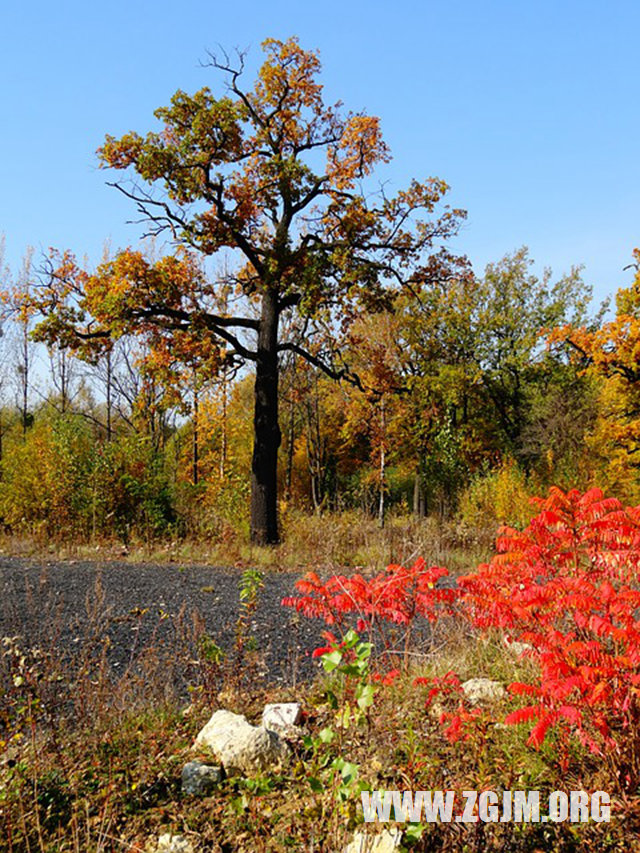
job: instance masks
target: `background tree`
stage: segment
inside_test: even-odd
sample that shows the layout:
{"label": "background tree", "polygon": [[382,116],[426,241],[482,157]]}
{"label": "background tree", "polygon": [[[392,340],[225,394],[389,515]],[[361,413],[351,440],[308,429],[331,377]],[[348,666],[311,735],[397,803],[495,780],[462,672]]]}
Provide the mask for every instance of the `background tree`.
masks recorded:
{"label": "background tree", "polygon": [[[556,467],[548,465],[550,451],[566,460],[583,442],[589,419],[561,420],[559,414],[580,399],[584,408],[590,394],[564,353],[546,348],[547,331],[561,323],[584,321],[591,292],[576,269],[554,281],[548,269],[539,277],[533,274],[527,248],[523,248],[488,266],[482,279],[462,267],[437,281],[428,291],[404,302],[401,324],[403,347],[406,354],[411,406],[407,417],[404,445],[416,454],[424,503],[430,512],[437,504],[446,515],[455,507],[456,493],[468,483],[469,475],[483,467],[491,467],[512,456],[527,474],[533,470],[555,473]],[[552,398],[559,411],[548,409]]]}
{"label": "background tree", "polygon": [[359,486],[371,494],[380,526],[384,524],[389,485],[388,478],[389,468],[404,450],[399,440],[397,425],[405,416],[404,393],[408,390],[406,384],[406,355],[402,347],[401,315],[396,311],[362,317],[354,326],[351,337],[351,358],[366,392],[352,395],[344,408],[345,421],[341,429],[342,441],[350,448],[365,444],[366,454],[359,467],[364,475]]}
{"label": "background tree", "polygon": [[20,414],[23,439],[26,438],[27,431],[33,421],[33,416],[29,409],[31,400],[34,351],[31,335],[33,310],[31,300],[35,274],[33,268],[33,250],[30,246],[25,253],[16,285],[11,294],[11,313],[14,319],[14,368],[18,410]]}
{"label": "background tree", "polygon": [[[190,254],[149,263],[133,251],[122,252],[90,276],[76,269],[54,270],[39,306],[51,315],[38,329],[42,339],[65,339],[74,346],[110,335],[145,334],[152,338],[187,335],[197,342],[214,339],[234,355],[255,364],[254,439],[251,485],[251,539],[262,544],[278,542],[277,491],[279,358],[292,351],[335,379],[355,377],[340,357],[340,345],[355,318],[363,313],[387,309],[408,283],[415,289],[427,286],[436,269],[450,260],[444,253],[427,263],[428,256],[456,231],[462,212],[444,209],[438,217],[431,216],[448,188],[442,180],[415,181],[392,199],[362,183],[390,156],[376,117],[349,113],[323,102],[318,54],[303,50],[294,37],[285,42],[271,39],[264,43],[266,59],[252,88],[242,86],[243,58],[211,57],[210,65],[227,76],[227,93],[217,98],[205,87],[192,96],[178,90],[168,107],[155,111],[164,128],[143,136],[131,132],[118,139],[108,136],[99,154],[104,165],[132,171],[138,180],[118,188],[135,203],[153,235],[168,231],[177,243],[205,256],[228,251],[237,265],[232,280],[239,313],[215,311],[217,291]],[[55,313],[71,288],[79,299],[76,313]],[[322,335],[327,347],[310,349],[307,341]]]}
{"label": "background tree", "polygon": [[591,476],[600,483],[616,490],[630,500],[638,500],[638,469],[640,465],[640,249],[633,252],[635,275],[631,285],[618,291],[615,300],[615,317],[608,322],[587,324],[567,324],[555,330],[551,337],[552,343],[568,345],[573,353],[576,364],[596,386],[598,397],[597,417],[591,424],[589,443],[591,452]]}
{"label": "background tree", "polygon": [[491,406],[492,415],[508,448],[517,456],[521,456],[522,435],[531,407],[531,396],[549,371],[558,367],[545,345],[545,332],[562,323],[579,323],[585,321],[591,290],[583,283],[578,267],[553,283],[550,269],[547,268],[540,279],[529,270],[533,262],[529,257],[527,248],[523,247],[495,264],[489,264],[476,293],[474,318],[476,345],[474,358],[481,372],[482,382]]}
{"label": "background tree", "polygon": [[[3,445],[5,432],[7,427],[4,409],[6,404],[7,378],[7,364],[8,358],[6,328],[3,309],[0,315],[0,479],[2,475]],[[0,292],[8,293],[11,281],[11,270],[5,262],[5,235],[0,233]]]}

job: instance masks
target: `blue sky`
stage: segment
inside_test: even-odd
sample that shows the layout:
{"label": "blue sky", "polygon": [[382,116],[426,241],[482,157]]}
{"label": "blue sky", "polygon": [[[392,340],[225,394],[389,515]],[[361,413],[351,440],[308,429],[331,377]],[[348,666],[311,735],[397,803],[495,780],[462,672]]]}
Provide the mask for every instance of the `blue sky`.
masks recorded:
{"label": "blue sky", "polygon": [[97,263],[106,238],[116,247],[135,242],[142,230],[125,222],[135,214],[125,199],[104,184],[112,176],[97,169],[95,152],[105,135],[153,128],[152,110],[167,103],[177,87],[190,91],[219,82],[211,70],[199,67],[208,47],[250,48],[250,69],[260,64],[262,39],[298,35],[304,48],[320,49],[327,99],[378,115],[395,158],[382,176],[397,190],[413,177],[442,176],[451,186],[450,203],[468,209],[469,218],[455,248],[469,256],[478,272],[488,263],[527,243],[539,269],[550,265],[557,275],[580,263],[600,299],[631,281],[631,271],[622,272],[640,238],[640,110],[640,64],[637,57],[640,6],[639,2],[491,2],[452,1],[287,3],[281,2],[143,2],[115,0],[105,4],[37,1],[23,8],[7,3],[2,11],[0,177],[0,232],[5,232],[8,260],[16,268],[27,245],[67,247]]}

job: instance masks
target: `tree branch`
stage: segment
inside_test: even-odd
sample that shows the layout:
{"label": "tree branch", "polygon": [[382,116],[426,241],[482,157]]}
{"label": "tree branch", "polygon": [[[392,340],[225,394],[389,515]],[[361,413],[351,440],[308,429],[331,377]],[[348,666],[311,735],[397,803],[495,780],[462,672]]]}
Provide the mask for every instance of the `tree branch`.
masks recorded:
{"label": "tree branch", "polygon": [[[179,309],[173,309],[166,306],[153,306],[149,308],[133,309],[131,316],[154,320],[161,318],[166,318],[173,321],[178,321],[181,325],[170,325],[171,329],[185,330],[194,325],[194,318],[201,317],[208,330],[232,345],[236,353],[245,359],[253,361],[257,360],[257,352],[251,350],[244,346],[239,339],[224,327],[228,325],[236,325],[257,330],[257,321],[247,318],[220,318],[224,321],[220,325],[216,320],[214,315],[192,313]],[[229,320],[235,321],[239,322],[225,322]]]}
{"label": "tree branch", "polygon": [[336,369],[327,364],[321,359],[299,345],[293,342],[289,342],[278,345],[278,352],[283,352],[287,351],[292,352],[301,357],[311,364],[319,369],[332,379],[337,380],[344,380],[357,387],[362,391],[366,393],[366,389],[362,384],[360,379],[356,374],[352,373],[346,365],[342,368]]}

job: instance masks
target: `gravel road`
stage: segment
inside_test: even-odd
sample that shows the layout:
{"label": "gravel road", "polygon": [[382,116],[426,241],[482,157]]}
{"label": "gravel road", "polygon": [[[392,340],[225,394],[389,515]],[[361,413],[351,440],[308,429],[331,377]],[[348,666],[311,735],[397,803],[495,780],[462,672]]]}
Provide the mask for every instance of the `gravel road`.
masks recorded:
{"label": "gravel road", "polygon": [[[112,562],[33,560],[22,558],[0,557],[0,638],[17,637],[20,649],[36,648],[66,661],[66,673],[95,672],[102,659],[111,673],[147,673],[151,670],[183,694],[191,683],[201,683],[204,671],[203,657],[196,652],[203,632],[224,651],[226,672],[243,672],[245,680],[261,679],[263,684],[293,686],[312,677],[320,668],[319,661],[310,656],[314,648],[325,643],[320,633],[325,627],[322,621],[309,619],[280,604],[283,597],[294,595],[296,575],[289,573],[265,573],[264,585],[245,633],[245,667],[239,670],[235,629],[240,611],[241,570],[220,567]],[[413,648],[419,652],[430,645],[430,625],[424,620],[415,626]],[[401,629],[387,628],[387,637],[400,649]]]}
{"label": "gravel road", "polygon": [[[236,624],[240,608],[239,597],[240,570],[203,566],[180,566],[172,564],[129,564],[124,562],[42,561],[0,557],[0,637],[21,636],[21,644],[62,652],[70,658],[79,658],[108,638],[107,660],[110,666],[123,672],[144,649],[153,645],[167,652],[175,645],[177,654],[193,647],[194,625],[199,623],[219,646],[228,652],[233,650]],[[267,574],[249,627],[250,645],[260,651],[260,674],[273,681],[290,685],[307,678],[317,669],[317,662],[310,659],[310,652],[322,642],[318,636],[323,624],[298,616],[293,609],[281,607],[281,598],[294,594],[295,574]]]}

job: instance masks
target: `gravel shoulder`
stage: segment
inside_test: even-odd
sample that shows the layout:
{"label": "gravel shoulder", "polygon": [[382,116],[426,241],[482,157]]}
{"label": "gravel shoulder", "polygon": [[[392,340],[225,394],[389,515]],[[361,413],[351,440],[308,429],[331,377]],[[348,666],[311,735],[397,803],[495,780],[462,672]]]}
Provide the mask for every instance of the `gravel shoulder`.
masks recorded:
{"label": "gravel shoulder", "polygon": [[[19,636],[24,646],[32,646],[74,657],[86,654],[90,646],[107,639],[107,664],[122,672],[145,649],[154,645],[166,651],[175,643],[183,653],[196,632],[203,629],[226,653],[233,650],[236,624],[240,610],[239,591],[241,570],[209,566],[181,566],[173,564],[130,564],[123,562],[58,561],[3,557],[0,561],[0,637]],[[271,681],[289,685],[310,677],[318,668],[309,653],[321,642],[319,634],[323,624],[298,616],[293,609],[280,606],[282,598],[294,594],[294,574],[265,574],[263,587],[249,628],[250,642],[260,653],[260,675]]]}

